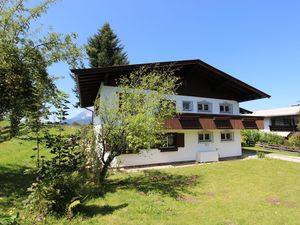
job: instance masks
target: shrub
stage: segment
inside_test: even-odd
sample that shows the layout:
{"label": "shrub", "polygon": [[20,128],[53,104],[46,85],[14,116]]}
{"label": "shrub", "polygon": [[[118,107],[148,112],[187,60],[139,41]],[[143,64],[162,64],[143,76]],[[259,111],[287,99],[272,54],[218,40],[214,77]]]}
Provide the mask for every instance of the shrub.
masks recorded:
{"label": "shrub", "polygon": [[261,151],[257,151],[257,157],[260,158],[265,158],[265,152]]}
{"label": "shrub", "polygon": [[242,133],[242,144],[243,146],[247,146],[251,147],[255,145],[259,140],[260,134],[260,132],[256,130],[242,130],[241,135]]}
{"label": "shrub", "polygon": [[260,134],[259,141],[263,143],[272,144],[276,144],[280,145],[284,143],[285,138],[279,135],[272,133],[260,132]]}
{"label": "shrub", "polygon": [[[49,160],[42,163],[42,165],[37,172],[37,176],[36,180],[29,189],[31,193],[27,201],[28,205],[35,209],[37,209],[40,213],[45,214],[53,212],[59,215],[65,214],[68,210],[69,206],[73,203],[74,199],[79,200],[81,199],[81,194],[84,187],[85,181],[83,176],[80,172],[83,167],[84,157],[78,146],[78,137],[74,136],[68,137],[63,137],[60,135],[51,135],[48,133],[45,137],[47,147],[54,156]],[[75,207],[71,207],[72,210]]]}
{"label": "shrub", "polygon": [[292,135],[288,140],[288,141],[292,146],[296,147],[300,147],[300,133],[296,133]]}
{"label": "shrub", "polygon": [[20,223],[19,224],[20,219],[19,216],[19,212],[15,213],[17,214],[10,216],[12,215],[1,215],[0,213],[0,224],[3,225],[19,225]]}

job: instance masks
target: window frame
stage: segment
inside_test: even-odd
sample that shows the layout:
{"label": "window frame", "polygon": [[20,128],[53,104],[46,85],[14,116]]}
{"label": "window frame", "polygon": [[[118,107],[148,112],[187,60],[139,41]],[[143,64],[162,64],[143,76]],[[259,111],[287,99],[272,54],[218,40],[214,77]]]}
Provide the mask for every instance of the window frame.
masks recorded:
{"label": "window frame", "polygon": [[[227,142],[234,141],[234,133],[231,131],[222,131],[221,133],[220,131],[220,136],[221,142]],[[222,135],[224,134],[225,135],[225,139],[222,139]],[[230,138],[227,137],[228,134],[230,134]]]}
{"label": "window frame", "polygon": [[[177,142],[177,133],[167,133],[164,138],[165,138],[166,144],[167,145],[159,147],[160,151],[162,152],[177,151],[178,151]],[[171,135],[172,135],[174,139],[174,141],[173,139],[174,145],[170,146],[168,144],[170,134]]]}
{"label": "window frame", "polygon": [[[212,103],[207,101],[198,101],[197,104],[197,112],[202,112],[211,113],[212,111]],[[204,109],[200,110],[199,109],[199,105],[202,105],[202,107]],[[208,110],[205,110],[205,105],[209,106],[208,107]]]}
{"label": "window frame", "polygon": [[[226,103],[220,103],[219,106],[219,112],[222,113],[229,114],[233,114],[233,104],[225,102]],[[221,107],[225,108],[224,109],[224,111],[221,110]],[[227,111],[226,112],[226,108],[227,106],[229,110]]]}
{"label": "window frame", "polygon": [[[186,100],[182,101],[182,111],[188,112],[192,112],[193,110],[193,101],[189,101]],[[190,109],[186,110],[185,111],[184,104],[185,103],[190,103]]]}
{"label": "window frame", "polygon": [[[198,143],[208,143],[213,142],[213,132],[205,131],[203,132],[199,132],[198,135]],[[209,135],[209,139],[207,139],[206,140],[205,135]],[[203,138],[201,139],[200,140],[200,135],[203,135]]]}

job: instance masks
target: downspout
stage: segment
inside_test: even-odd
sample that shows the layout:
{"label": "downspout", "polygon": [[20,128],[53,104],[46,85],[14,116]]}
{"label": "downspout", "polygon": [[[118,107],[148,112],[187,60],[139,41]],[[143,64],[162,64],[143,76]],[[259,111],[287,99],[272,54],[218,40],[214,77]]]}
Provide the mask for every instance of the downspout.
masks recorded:
{"label": "downspout", "polygon": [[85,107],[83,108],[91,112],[92,112],[92,123],[93,125],[94,115],[94,111],[88,108]]}

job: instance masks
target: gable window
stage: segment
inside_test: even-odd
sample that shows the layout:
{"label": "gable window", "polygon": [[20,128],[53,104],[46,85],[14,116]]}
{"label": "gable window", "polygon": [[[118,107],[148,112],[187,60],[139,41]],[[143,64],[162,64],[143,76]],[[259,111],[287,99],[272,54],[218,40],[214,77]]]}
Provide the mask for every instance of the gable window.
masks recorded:
{"label": "gable window", "polygon": [[228,103],[222,103],[224,104],[220,104],[219,109],[220,109],[220,113],[232,113],[233,111],[233,105]]}
{"label": "gable window", "polygon": [[221,141],[233,141],[233,133],[231,132],[221,132]]}
{"label": "gable window", "polygon": [[208,132],[202,132],[204,133],[199,133],[198,136],[198,140],[199,144],[201,142],[212,142],[212,133]]}
{"label": "gable window", "polygon": [[193,111],[193,102],[191,101],[183,101],[182,106],[183,107],[183,111]]}
{"label": "gable window", "polygon": [[198,112],[211,112],[211,107],[212,109],[211,103],[205,102],[198,102],[197,105]]}

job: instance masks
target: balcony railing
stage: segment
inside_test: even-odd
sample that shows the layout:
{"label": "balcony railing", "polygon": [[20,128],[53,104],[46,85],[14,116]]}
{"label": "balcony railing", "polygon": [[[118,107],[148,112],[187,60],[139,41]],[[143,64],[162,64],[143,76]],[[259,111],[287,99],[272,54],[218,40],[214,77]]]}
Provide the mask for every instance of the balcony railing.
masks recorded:
{"label": "balcony railing", "polygon": [[297,126],[289,125],[271,125],[270,128],[271,131],[297,131]]}

